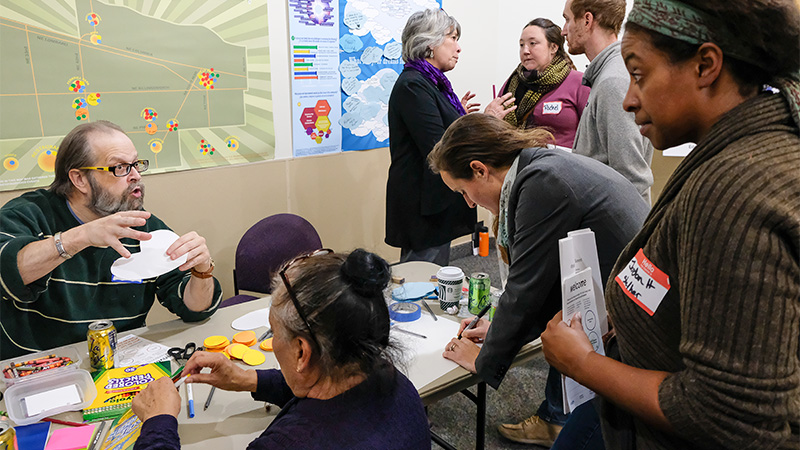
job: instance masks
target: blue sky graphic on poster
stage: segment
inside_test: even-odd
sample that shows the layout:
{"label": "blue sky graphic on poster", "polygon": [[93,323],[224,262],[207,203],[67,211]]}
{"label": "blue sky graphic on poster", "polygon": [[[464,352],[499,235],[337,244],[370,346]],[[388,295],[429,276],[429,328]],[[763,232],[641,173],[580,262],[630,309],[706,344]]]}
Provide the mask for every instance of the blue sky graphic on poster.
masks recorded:
{"label": "blue sky graphic on poster", "polygon": [[403,67],[401,37],[402,30],[409,16],[418,10],[441,7],[441,0],[339,0],[339,72],[341,83],[341,116],[340,120],[342,151],[363,150],[389,146],[389,137],[387,116],[389,95]]}

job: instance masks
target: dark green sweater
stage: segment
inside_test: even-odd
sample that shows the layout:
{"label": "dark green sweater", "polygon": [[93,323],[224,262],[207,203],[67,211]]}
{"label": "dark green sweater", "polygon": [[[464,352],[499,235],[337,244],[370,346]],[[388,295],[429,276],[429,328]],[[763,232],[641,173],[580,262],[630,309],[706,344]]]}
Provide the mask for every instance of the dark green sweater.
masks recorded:
{"label": "dark green sweater", "polygon": [[[22,281],[17,266],[17,254],[26,244],[51,237],[54,233],[75,227],[81,224],[67,206],[66,200],[43,189],[25,194],[10,201],[0,209],[0,309],[0,359],[6,359],[26,353],[86,340],[88,325],[95,320],[111,319],[118,331],[142,327],[156,296],[161,304],[186,321],[197,321],[208,317],[214,313],[221,299],[221,288],[216,279],[212,305],[207,311],[191,312],[182,301],[182,294],[191,275],[176,269],[166,274],[137,283],[112,281],[111,264],[121,256],[112,248],[89,247],[61,264],[48,275],[26,286]],[[169,228],[152,214],[145,226],[135,229],[145,231]],[[139,250],[138,240],[122,239],[123,244],[134,254]]]}
{"label": "dark green sweater", "polygon": [[607,304],[617,332],[621,361],[634,367],[670,372],[659,388],[657,401],[677,434],[665,434],[637,419],[629,418],[628,426],[622,426],[610,407],[604,414],[604,432],[608,448],[628,448],[617,441],[620,430],[633,430],[637,449],[800,449],[800,233],[800,138],[782,95],[763,94],[727,112],[676,170],[645,222],[644,228],[621,254],[612,276],[628,264],[639,249],[669,277],[670,289],[652,317],[624,294],[620,286],[610,279],[606,292]]}

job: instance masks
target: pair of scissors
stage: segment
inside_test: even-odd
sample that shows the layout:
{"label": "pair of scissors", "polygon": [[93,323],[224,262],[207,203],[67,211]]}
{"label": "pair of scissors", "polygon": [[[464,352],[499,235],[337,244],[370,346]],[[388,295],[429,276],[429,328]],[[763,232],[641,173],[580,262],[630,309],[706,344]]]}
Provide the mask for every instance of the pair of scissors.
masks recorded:
{"label": "pair of scissors", "polygon": [[188,360],[197,349],[195,342],[189,342],[183,348],[179,347],[174,347],[170,348],[167,352],[168,355],[176,360],[176,362],[180,363],[180,360]]}

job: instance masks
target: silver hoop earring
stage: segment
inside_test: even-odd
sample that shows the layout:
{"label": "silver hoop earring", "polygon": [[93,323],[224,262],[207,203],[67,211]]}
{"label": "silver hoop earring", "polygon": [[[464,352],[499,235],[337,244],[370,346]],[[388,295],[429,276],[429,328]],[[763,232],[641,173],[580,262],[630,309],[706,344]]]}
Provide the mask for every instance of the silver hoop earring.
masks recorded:
{"label": "silver hoop earring", "polygon": [[426,57],[429,58],[433,58],[434,54],[434,50],[429,48],[426,54]]}

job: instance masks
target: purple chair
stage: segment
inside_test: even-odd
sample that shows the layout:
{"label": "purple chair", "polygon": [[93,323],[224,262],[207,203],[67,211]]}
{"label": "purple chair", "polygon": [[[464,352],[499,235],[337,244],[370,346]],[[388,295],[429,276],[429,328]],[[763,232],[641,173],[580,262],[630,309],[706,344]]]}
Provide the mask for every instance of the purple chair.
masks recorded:
{"label": "purple chair", "polygon": [[321,239],[312,224],[303,218],[293,214],[283,213],[270,216],[260,221],[247,230],[238,243],[235,256],[235,267],[233,272],[234,296],[224,300],[219,307],[226,307],[260,298],[252,295],[239,294],[239,290],[270,294],[272,277],[283,264],[300,255],[314,251],[322,247]]}

